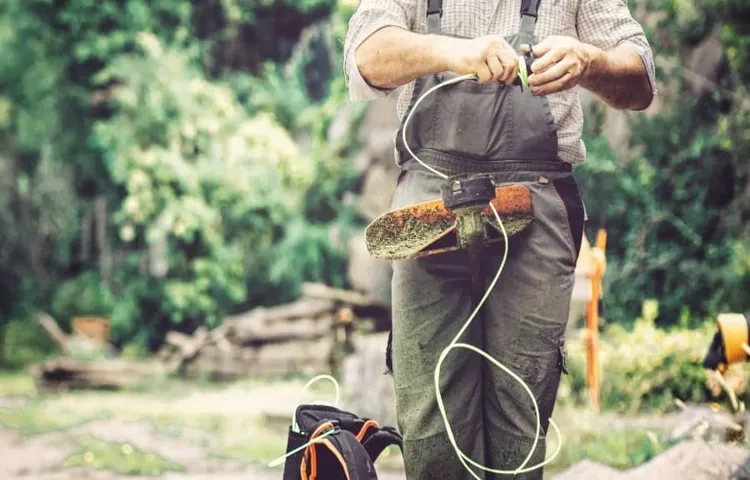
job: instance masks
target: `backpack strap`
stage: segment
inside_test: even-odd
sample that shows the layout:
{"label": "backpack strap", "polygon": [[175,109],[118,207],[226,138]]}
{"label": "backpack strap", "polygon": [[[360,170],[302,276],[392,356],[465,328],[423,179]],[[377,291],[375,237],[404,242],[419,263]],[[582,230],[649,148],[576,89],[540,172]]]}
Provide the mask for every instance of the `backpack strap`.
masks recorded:
{"label": "backpack strap", "polygon": [[374,463],[384,450],[388,447],[394,445],[398,446],[403,456],[403,439],[400,433],[393,427],[383,427],[366,436],[362,442],[362,444]]}
{"label": "backpack strap", "polygon": [[[352,480],[347,462],[344,455],[340,450],[344,445],[335,446],[329,438],[318,439],[308,447],[300,465],[300,474],[301,480],[326,480],[326,472],[322,472],[323,476],[319,476],[317,454],[316,445],[321,445],[327,448],[333,456],[338,462],[344,475],[347,480]],[[308,469],[308,457],[310,460]]]}

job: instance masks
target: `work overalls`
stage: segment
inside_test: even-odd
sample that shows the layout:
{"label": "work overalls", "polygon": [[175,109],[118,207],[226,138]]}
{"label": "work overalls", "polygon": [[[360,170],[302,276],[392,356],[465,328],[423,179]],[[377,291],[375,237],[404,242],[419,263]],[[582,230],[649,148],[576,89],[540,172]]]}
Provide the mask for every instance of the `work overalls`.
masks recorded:
{"label": "work overalls", "polygon": [[[524,231],[510,238],[507,261],[500,279],[481,312],[460,341],[476,345],[522,377],[537,398],[543,431],[528,467],[543,461],[546,454],[545,437],[565,362],[564,337],[585,213],[571,166],[559,159],[556,128],[546,98],[532,96],[528,87],[506,86],[499,82],[465,81],[438,89],[422,101],[414,113],[407,130],[408,145],[421,160],[444,174],[489,173],[497,184],[525,184],[531,189],[534,220]],[[465,250],[393,263],[392,298],[393,305],[392,358],[397,400],[398,425],[403,435],[407,480],[470,479],[449,442],[436,401],[433,375],[438,357],[463,325],[473,309],[471,278]],[[523,462],[531,448],[536,430],[534,409],[526,392],[516,381],[478,355],[465,350],[453,350],[442,365],[440,388],[458,445],[471,459],[494,469],[513,470]],[[443,179],[418,164],[404,147],[400,128],[396,145],[403,163],[391,208],[398,208],[441,197]],[[533,34],[539,0],[524,0],[519,32],[506,40],[520,52],[520,44],[537,44]],[[495,275],[505,249],[501,242],[487,249],[483,266],[486,285]],[[410,111],[422,92],[456,74],[446,72],[417,79]],[[429,32],[440,33],[440,4],[430,0],[428,11]],[[515,476],[519,479],[541,479],[541,469]],[[481,479],[508,478],[474,470]]]}

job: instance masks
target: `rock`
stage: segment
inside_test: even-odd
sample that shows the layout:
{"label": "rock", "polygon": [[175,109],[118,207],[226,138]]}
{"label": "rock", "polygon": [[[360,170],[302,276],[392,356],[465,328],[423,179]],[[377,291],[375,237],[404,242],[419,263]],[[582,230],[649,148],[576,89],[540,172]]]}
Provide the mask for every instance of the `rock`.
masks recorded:
{"label": "rock", "polygon": [[623,164],[628,162],[632,157],[632,152],[629,145],[631,133],[627,112],[608,107],[606,107],[604,124],[603,128],[605,137],[608,141],[612,151],[616,156],[619,163]]}
{"label": "rock", "polygon": [[558,475],[554,476],[551,480],[617,480],[626,478],[623,473],[612,468],[589,460],[584,460],[574,465]]}
{"label": "rock", "polygon": [[[678,444],[644,464],[626,471],[620,471],[588,460],[584,460],[552,478],[552,480],[642,480],[665,479],[713,480],[719,478],[727,478],[734,473],[741,471],[741,465],[750,457],[750,450],[735,445],[723,444],[714,444],[701,441],[687,441]],[[734,478],[749,478],[746,476],[737,476]]]}
{"label": "rock", "polygon": [[678,444],[644,464],[630,470],[621,479],[626,480],[679,479],[687,478],[694,480],[710,480],[718,478],[728,478],[736,466],[745,462],[750,454],[750,450],[739,446],[701,441],[687,441]]}
{"label": "rock", "polygon": [[382,425],[396,426],[396,410],[395,391],[392,377],[386,374],[385,355],[388,333],[380,333],[357,337],[354,341],[355,345],[355,352],[346,359],[343,368],[342,391],[344,402],[344,409],[349,410],[361,416],[372,418]]}
{"label": "rock", "polygon": [[301,129],[293,134],[294,143],[298,146],[300,154],[305,155],[311,153],[312,149],[313,139],[311,133],[305,129]]}
{"label": "rock", "polygon": [[396,169],[390,169],[380,164],[375,164],[370,167],[365,175],[357,207],[357,213],[365,219],[369,221],[373,220],[377,217],[389,210],[395,190],[398,173]]}
{"label": "rock", "polygon": [[387,98],[374,101],[362,121],[359,132],[359,139],[371,163],[377,163],[383,165],[394,165],[394,134],[398,127],[399,123],[395,108],[395,98]]}
{"label": "rock", "polygon": [[699,43],[687,58],[686,80],[688,85],[693,92],[701,96],[711,91],[717,82],[724,59],[724,53],[723,46],[716,30]]}
{"label": "rock", "polygon": [[390,302],[390,283],[392,271],[389,262],[379,259],[373,257],[367,250],[363,234],[353,236],[349,243],[349,251],[348,280],[351,286],[355,290],[360,291],[378,300],[386,302]]}
{"label": "rock", "polygon": [[352,120],[351,117],[351,104],[346,103],[343,104],[334,117],[328,130],[328,141],[333,144],[340,142],[347,138],[350,134]]}
{"label": "rock", "polygon": [[366,150],[363,150],[355,157],[352,163],[354,168],[358,175],[364,175],[367,170],[370,166],[372,161],[371,157]]}

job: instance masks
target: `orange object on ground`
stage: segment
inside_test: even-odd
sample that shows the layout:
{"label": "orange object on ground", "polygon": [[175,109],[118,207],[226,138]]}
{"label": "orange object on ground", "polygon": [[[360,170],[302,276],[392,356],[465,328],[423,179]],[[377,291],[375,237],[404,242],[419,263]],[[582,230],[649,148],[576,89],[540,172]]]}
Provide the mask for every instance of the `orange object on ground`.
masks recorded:
{"label": "orange object on ground", "polygon": [[598,230],[595,247],[590,250],[590,265],[592,294],[587,306],[586,313],[584,341],[587,347],[587,354],[586,377],[590,397],[594,411],[599,411],[600,405],[600,370],[598,350],[599,346],[599,303],[602,293],[602,278],[606,268],[606,259],[604,254],[606,245],[606,230]]}
{"label": "orange object on ground", "polygon": [[110,323],[107,319],[98,317],[75,317],[72,322],[73,331],[78,334],[84,336],[101,344],[106,343],[111,329]]}

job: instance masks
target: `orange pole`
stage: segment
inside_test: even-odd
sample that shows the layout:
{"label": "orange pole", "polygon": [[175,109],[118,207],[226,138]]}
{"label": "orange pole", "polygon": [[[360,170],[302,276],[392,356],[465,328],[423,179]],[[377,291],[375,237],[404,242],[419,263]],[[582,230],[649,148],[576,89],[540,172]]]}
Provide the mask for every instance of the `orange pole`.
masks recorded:
{"label": "orange pole", "polygon": [[586,333],[585,338],[587,345],[587,382],[589,389],[589,393],[593,408],[598,412],[600,407],[600,376],[598,348],[598,319],[599,315],[598,304],[601,294],[601,283],[605,266],[602,258],[606,245],[606,230],[600,229],[597,234],[596,241],[596,246],[600,251],[602,255],[593,255],[594,265],[594,269],[591,280],[592,288],[592,294],[587,306],[586,315]]}

